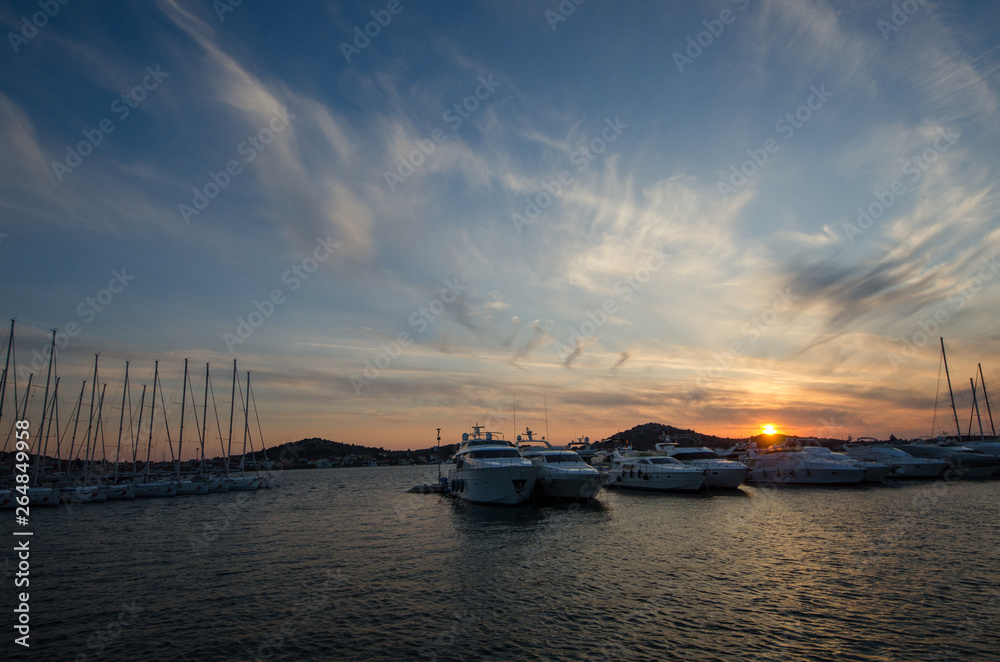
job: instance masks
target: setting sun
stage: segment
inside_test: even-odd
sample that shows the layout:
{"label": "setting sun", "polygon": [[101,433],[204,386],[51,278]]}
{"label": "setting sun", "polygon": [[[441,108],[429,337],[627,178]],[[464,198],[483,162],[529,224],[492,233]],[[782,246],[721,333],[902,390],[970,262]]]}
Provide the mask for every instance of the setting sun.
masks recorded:
{"label": "setting sun", "polygon": [[762,432],[767,435],[774,435],[777,431],[774,425],[769,424],[762,426]]}

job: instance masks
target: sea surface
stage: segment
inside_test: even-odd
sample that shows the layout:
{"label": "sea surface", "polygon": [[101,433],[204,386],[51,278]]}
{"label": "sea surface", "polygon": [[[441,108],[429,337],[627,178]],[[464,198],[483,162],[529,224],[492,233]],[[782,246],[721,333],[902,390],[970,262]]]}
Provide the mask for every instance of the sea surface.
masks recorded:
{"label": "sea surface", "polygon": [[742,488],[733,494],[709,497],[603,492],[594,505],[500,508],[468,505],[438,494],[406,494],[408,487],[437,479],[436,466],[316,470],[276,473],[273,490],[80,505],[30,511],[30,650],[13,645],[14,586],[13,511],[0,511],[4,550],[2,659],[46,661],[427,660],[999,660],[1000,654],[1000,482],[896,483],[870,488]]}

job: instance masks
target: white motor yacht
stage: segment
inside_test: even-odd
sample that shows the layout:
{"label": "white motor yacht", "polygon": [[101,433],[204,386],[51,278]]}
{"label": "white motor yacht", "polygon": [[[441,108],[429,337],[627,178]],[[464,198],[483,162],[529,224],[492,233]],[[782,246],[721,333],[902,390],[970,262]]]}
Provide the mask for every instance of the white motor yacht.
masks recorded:
{"label": "white motor yacht", "polygon": [[864,477],[864,469],[851,463],[806,452],[799,449],[785,449],[769,451],[759,451],[751,449],[748,454],[750,473],[747,479],[747,483],[761,483],[777,485],[852,485],[861,483]]}
{"label": "white motor yacht", "polygon": [[948,464],[943,460],[939,459],[915,457],[886,443],[880,443],[873,438],[860,438],[853,442],[845,444],[845,451],[850,457],[860,460],[874,461],[891,467],[887,478],[935,478],[941,475]]}
{"label": "white motor yacht", "polygon": [[610,468],[607,474],[605,486],[623,489],[630,489],[656,491],[696,491],[705,485],[705,470],[695,467],[689,466],[678,460],[668,456],[662,451],[615,451],[610,460]]}
{"label": "white motor yacht", "polygon": [[520,455],[517,448],[498,433],[482,432],[482,426],[476,424],[472,435],[463,433],[461,446],[453,457],[454,463],[448,471],[448,485],[451,492],[466,501],[482,504],[505,505],[516,505],[526,502],[531,496],[540,468]]}
{"label": "white motor yacht", "polygon": [[876,483],[881,482],[891,473],[891,467],[883,463],[870,460],[864,460],[856,458],[844,453],[834,452],[829,448],[821,446],[805,446],[801,450],[819,457],[830,459],[836,461],[852,464],[862,469],[864,473],[863,475],[862,482]]}
{"label": "white motor yacht", "polygon": [[673,443],[656,443],[655,449],[665,451],[668,457],[672,457],[690,466],[701,469],[705,472],[705,482],[707,487],[711,489],[736,489],[742,484],[749,474],[749,467],[744,463],[734,460],[721,459],[713,450],[705,447],[683,447]]}
{"label": "white motor yacht", "polygon": [[[543,440],[545,446],[520,447],[521,456],[529,460],[538,467],[538,475],[534,489],[536,495],[560,501],[573,500],[589,500],[595,497],[602,485],[602,479],[598,470],[587,464],[577,452],[563,448],[554,447]],[[532,432],[527,430],[528,443],[533,441]],[[522,440],[519,434],[518,439],[519,445]]]}

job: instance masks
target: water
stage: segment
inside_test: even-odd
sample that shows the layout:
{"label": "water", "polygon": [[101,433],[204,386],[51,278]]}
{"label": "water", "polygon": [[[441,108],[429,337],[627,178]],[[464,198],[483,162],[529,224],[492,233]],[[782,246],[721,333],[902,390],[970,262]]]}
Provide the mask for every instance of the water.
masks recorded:
{"label": "water", "polygon": [[[467,505],[438,495],[404,493],[411,485],[436,479],[434,466],[282,472],[270,491],[95,504],[32,511],[30,610],[32,631],[30,652],[12,644],[14,553],[4,551],[4,660],[138,661],[307,660],[949,660],[1000,660],[1000,483],[899,483],[877,488],[768,490],[746,486],[733,495],[708,498],[604,492],[596,506],[506,509]],[[0,511],[0,532],[11,542],[13,511]]]}

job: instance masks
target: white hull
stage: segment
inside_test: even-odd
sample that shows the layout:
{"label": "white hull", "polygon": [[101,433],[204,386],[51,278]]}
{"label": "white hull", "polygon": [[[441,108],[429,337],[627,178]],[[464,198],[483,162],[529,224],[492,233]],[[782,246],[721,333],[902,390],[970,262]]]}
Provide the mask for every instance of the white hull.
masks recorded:
{"label": "white hull", "polygon": [[47,488],[33,487],[28,489],[29,505],[55,506],[59,504],[60,498],[61,490],[57,488]]}
{"label": "white hull", "polygon": [[213,478],[206,481],[207,491],[211,493],[214,492],[227,492],[229,489],[229,484],[225,477]]}
{"label": "white hull", "polygon": [[63,488],[60,498],[61,502],[66,503],[82,503],[103,502],[108,499],[108,488],[101,486],[80,486],[74,487]]}
{"label": "white hull", "polygon": [[540,491],[545,496],[561,500],[588,500],[594,498],[600,490],[602,485],[602,479],[598,472],[589,467],[589,472],[546,471],[543,467],[541,474],[536,483],[535,489]]}
{"label": "white hull", "polygon": [[449,486],[452,492],[465,501],[479,504],[502,505],[516,505],[524,503],[530,498],[537,479],[538,469],[532,465],[501,465],[497,466],[468,467],[460,470],[453,470],[449,478]]}
{"label": "white hull", "polygon": [[171,483],[143,483],[135,485],[135,498],[148,498],[169,497],[174,496],[176,491],[175,484]]}
{"label": "white hull", "polygon": [[760,454],[750,459],[750,474],[747,479],[747,483],[763,483],[777,485],[849,485],[861,483],[864,477],[864,469],[852,464],[830,460],[803,452],[787,452],[784,453]]}
{"label": "white hull", "polygon": [[698,491],[705,483],[705,477],[703,471],[690,467],[682,467],[660,470],[644,471],[622,467],[614,467],[609,471],[606,481],[606,486],[622,489],[630,489],[654,491]]}
{"label": "white hull", "polygon": [[131,500],[135,499],[135,485],[131,484],[120,484],[107,487],[107,499],[112,500]]}
{"label": "white hull", "polygon": [[845,448],[848,455],[856,460],[876,462],[888,466],[890,470],[887,478],[909,479],[914,478],[935,478],[941,475],[948,465],[944,461],[928,458],[917,458],[904,452],[884,444],[868,445],[864,444],[854,445],[848,444]]}
{"label": "white hull", "polygon": [[257,489],[259,485],[256,476],[233,476],[226,479],[228,484],[228,491],[252,491]]}
{"label": "white hull", "polygon": [[175,481],[176,491],[176,495],[195,495],[206,494],[208,490],[205,482],[192,481],[188,480],[181,481]]}

